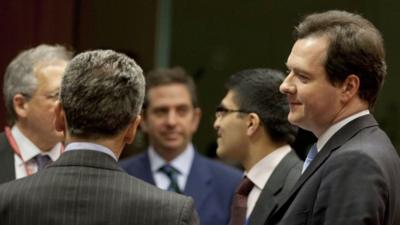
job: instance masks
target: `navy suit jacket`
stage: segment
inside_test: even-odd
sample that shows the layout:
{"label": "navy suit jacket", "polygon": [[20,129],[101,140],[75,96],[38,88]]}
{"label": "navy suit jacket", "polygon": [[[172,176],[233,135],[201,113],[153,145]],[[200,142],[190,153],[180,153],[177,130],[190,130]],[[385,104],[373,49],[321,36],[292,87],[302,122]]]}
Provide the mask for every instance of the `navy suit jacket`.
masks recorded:
{"label": "navy suit jacket", "polygon": [[400,225],[400,162],[398,154],[387,136],[379,127],[372,115],[366,115],[351,121],[334,134],[320,151],[302,175],[282,204],[270,217],[265,224],[300,225]]}
{"label": "navy suit jacket", "polygon": [[0,184],[3,183],[10,181],[15,180],[16,176],[15,174],[15,170],[14,153],[4,133],[0,133],[0,168],[1,166],[0,173]]}
{"label": "navy suit jacket", "polygon": [[[230,206],[236,188],[240,182],[243,174],[238,170],[222,164],[222,163],[214,161],[203,156],[196,152],[194,158],[183,194],[190,196],[194,199],[195,205],[202,225],[223,225],[228,224],[230,216]],[[132,157],[122,161],[120,163],[123,169],[129,174],[154,185],[155,184],[151,170],[148,152],[143,153]]]}

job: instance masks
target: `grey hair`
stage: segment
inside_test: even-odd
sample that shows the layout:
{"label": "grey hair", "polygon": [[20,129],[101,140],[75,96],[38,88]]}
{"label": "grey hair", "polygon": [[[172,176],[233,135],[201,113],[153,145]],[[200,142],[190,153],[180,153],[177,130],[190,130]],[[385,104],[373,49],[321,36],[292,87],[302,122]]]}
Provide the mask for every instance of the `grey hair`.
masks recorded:
{"label": "grey hair", "polygon": [[135,116],[139,115],[141,110],[145,93],[145,81],[141,67],[136,64],[134,60],[123,54],[110,50],[96,50],[82,53],[76,56],[69,64],[66,69],[61,85],[60,100],[64,110],[68,127],[68,131],[71,136],[96,139],[115,136],[130,123]]}
{"label": "grey hair", "polygon": [[43,66],[48,65],[60,60],[68,61],[72,59],[73,53],[62,46],[58,45],[52,46],[43,44],[33,48],[29,49],[22,52],[17,55],[7,67],[5,72],[3,85],[3,93],[5,105],[6,105],[8,122],[12,125],[16,122],[17,118],[13,103],[13,99],[16,94],[23,93],[29,95],[33,95],[37,88],[37,79],[34,73],[34,68],[41,63]]}

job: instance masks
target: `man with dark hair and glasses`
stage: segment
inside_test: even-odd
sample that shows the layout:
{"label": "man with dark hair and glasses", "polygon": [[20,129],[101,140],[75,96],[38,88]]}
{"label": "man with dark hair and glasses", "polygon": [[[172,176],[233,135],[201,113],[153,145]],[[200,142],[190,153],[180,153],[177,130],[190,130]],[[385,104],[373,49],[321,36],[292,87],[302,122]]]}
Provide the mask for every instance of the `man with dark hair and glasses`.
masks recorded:
{"label": "man with dark hair and glasses", "polygon": [[33,174],[44,167],[50,162],[56,160],[59,156],[63,147],[61,143],[62,137],[62,132],[57,132],[53,124],[54,118],[54,111],[59,92],[62,76],[66,66],[72,57],[72,53],[62,46],[41,45],[22,52],[9,64],[4,75],[3,90],[4,100],[6,105],[8,125],[0,136],[0,183],[6,182]]}
{"label": "man with dark hair and glasses", "polygon": [[[248,185],[245,204],[239,207],[234,200],[232,208],[230,224],[247,224],[252,225],[263,224],[272,211],[289,192],[300,175],[302,162],[288,144],[294,141],[297,129],[288,122],[287,117],[289,109],[286,97],[279,92],[279,86],[284,79],[284,75],[279,71],[268,69],[250,69],[233,74],[226,83],[227,93],[216,110],[214,126],[218,135],[218,145],[217,154],[222,158],[232,159],[241,163],[245,170],[244,181]],[[243,185],[239,185],[238,192],[242,189]]]}

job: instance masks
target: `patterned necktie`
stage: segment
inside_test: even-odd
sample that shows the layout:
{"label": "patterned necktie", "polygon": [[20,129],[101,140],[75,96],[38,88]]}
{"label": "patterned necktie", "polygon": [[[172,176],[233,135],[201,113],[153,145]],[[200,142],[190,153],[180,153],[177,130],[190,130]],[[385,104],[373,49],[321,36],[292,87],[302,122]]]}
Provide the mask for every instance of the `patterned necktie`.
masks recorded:
{"label": "patterned necktie", "polygon": [[43,169],[49,164],[52,162],[52,161],[48,155],[45,155],[39,154],[35,157],[38,168],[38,172],[39,171]]}
{"label": "patterned necktie", "polygon": [[316,156],[318,152],[317,148],[316,143],[312,145],[308,153],[303,165],[302,173],[304,173],[304,172],[311,162],[315,157]]}
{"label": "patterned necktie", "polygon": [[168,164],[165,165],[158,170],[162,172],[169,178],[170,182],[170,184],[167,189],[169,191],[173,191],[177,193],[182,193],[179,187],[177,180],[177,176],[179,175],[179,171],[172,166]]}
{"label": "patterned necktie", "polygon": [[229,225],[244,225],[246,221],[247,199],[248,196],[250,192],[254,186],[254,184],[251,180],[246,177],[244,177],[242,181],[239,185],[235,193],[233,201],[231,207],[231,213],[230,218]]}

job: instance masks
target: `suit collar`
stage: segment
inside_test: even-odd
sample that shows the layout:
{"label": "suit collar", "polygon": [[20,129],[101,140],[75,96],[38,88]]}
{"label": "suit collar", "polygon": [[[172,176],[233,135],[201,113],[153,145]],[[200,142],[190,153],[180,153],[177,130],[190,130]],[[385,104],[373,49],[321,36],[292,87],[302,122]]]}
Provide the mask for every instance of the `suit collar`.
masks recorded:
{"label": "suit collar", "polygon": [[112,157],[104,153],[90,150],[85,150],[83,149],[81,150],[68,151],[62,154],[58,160],[48,166],[48,168],[55,167],[76,166],[91,167],[119,171],[123,171]]}
{"label": "suit collar", "polygon": [[[294,184],[284,184],[288,178],[289,173],[293,168],[300,160],[293,150],[286,155],[278,165],[273,172],[271,176],[268,180],[260,195],[252,212],[249,218],[249,225],[258,224],[264,224],[267,219],[271,213],[278,205],[285,193],[280,194],[285,185],[289,185],[291,186]],[[288,191],[285,191],[287,195]],[[294,179],[288,179],[291,180],[296,180]]]}
{"label": "suit collar", "polygon": [[347,124],[334,134],[317,155],[306,170],[299,179],[288,196],[284,199],[282,206],[277,210],[280,211],[288,206],[302,186],[317,170],[327,159],[331,154],[332,152],[336,150],[363,129],[374,126],[379,125],[372,115],[369,114],[358,118],[352,121]]}

